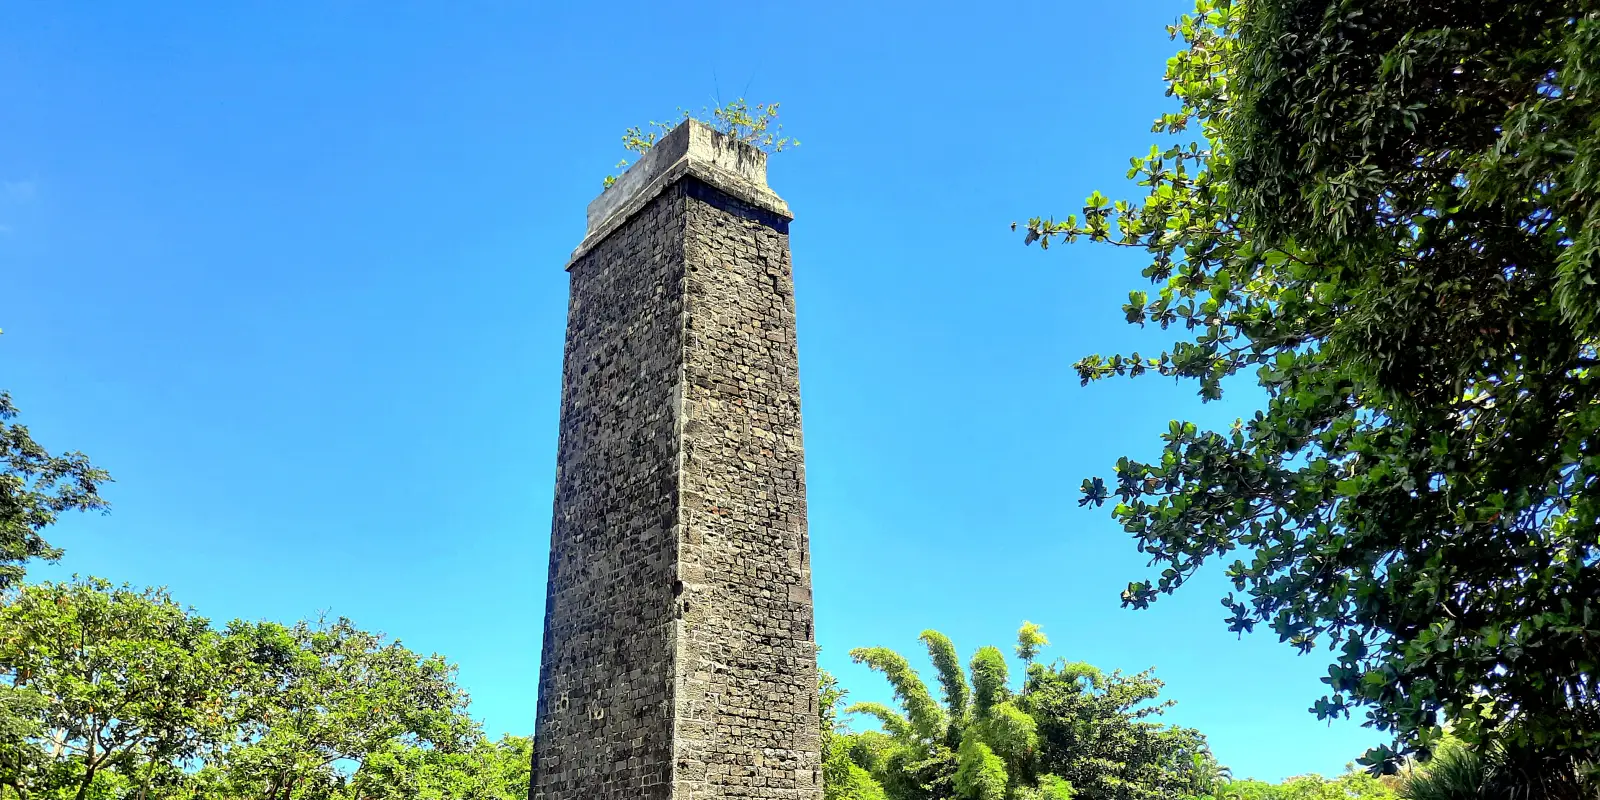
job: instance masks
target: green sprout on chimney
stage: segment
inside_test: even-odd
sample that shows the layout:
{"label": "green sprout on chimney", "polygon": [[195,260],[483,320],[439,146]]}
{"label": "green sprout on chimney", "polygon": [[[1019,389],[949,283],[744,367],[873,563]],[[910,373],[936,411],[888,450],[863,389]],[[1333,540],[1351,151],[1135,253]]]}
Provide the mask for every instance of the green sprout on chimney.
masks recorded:
{"label": "green sprout on chimney", "polygon": [[[779,103],[750,105],[742,97],[710,109],[703,108],[698,114],[679,108],[680,118],[672,123],[650,121],[645,128],[631,127],[622,136],[624,149],[642,155],[647,152],[664,136],[684,120],[696,119],[706,123],[718,132],[755,147],[766,153],[775,153],[800,145],[799,141],[782,135],[782,124],[777,122]],[[617,182],[617,175],[607,175],[602,183],[608,189]],[[630,162],[624,158],[614,168],[624,170]]]}

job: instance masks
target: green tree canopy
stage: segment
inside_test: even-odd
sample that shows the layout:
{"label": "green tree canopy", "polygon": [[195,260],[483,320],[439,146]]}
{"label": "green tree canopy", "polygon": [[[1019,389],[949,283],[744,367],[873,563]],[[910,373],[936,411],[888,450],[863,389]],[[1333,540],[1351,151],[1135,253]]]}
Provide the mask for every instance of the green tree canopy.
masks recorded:
{"label": "green tree canopy", "polygon": [[108,505],[98,493],[99,487],[111,479],[106,472],[93,466],[82,453],[74,452],[53,456],[33,439],[25,426],[15,422],[18,412],[8,392],[0,391],[0,592],[14,585],[23,577],[26,562],[33,559],[57,560],[62,554],[61,549],[50,544],[41,533],[65,511],[105,510]]}
{"label": "green tree canopy", "polygon": [[1084,480],[1084,504],[1117,499],[1113,512],[1160,573],[1129,585],[1123,603],[1140,608],[1183,585],[1204,563],[1223,561],[1237,593],[1224,598],[1232,631],[1264,625],[1301,651],[1330,647],[1329,692],[1313,706],[1320,718],[1366,711],[1366,722],[1398,739],[1363,760],[1392,771],[1403,753],[1429,748],[1449,718],[1471,739],[1506,736],[1547,747],[1585,750],[1600,746],[1600,620],[1592,600],[1600,595],[1600,223],[1600,9],[1591,2],[1203,0],[1171,29],[1187,46],[1168,63],[1167,83],[1182,106],[1158,119],[1155,131],[1196,141],[1151,149],[1128,173],[1149,191],[1141,201],[1111,203],[1095,192],[1077,217],[1031,220],[1025,241],[1092,240],[1144,251],[1155,292],[1133,291],[1123,310],[1129,322],[1175,330],[1179,339],[1161,355],[1088,356],[1076,365],[1084,383],[1109,376],[1156,374],[1196,380],[1202,399],[1218,399],[1230,377],[1252,375],[1266,399],[1260,411],[1220,432],[1175,420],[1155,461],[1120,460],[1114,482]]}
{"label": "green tree canopy", "polygon": [[[1193,793],[1200,786],[1197,765],[1212,764],[1203,736],[1194,731],[1159,724],[1152,719],[1171,703],[1153,703],[1162,685],[1147,672],[1129,677],[1063,661],[1047,666],[1029,662],[1023,692],[1013,691],[1007,661],[998,647],[979,648],[964,671],[949,638],[932,629],[921,634],[937,674],[943,702],[938,702],[906,659],[888,648],[860,648],[851,657],[886,675],[902,709],[860,702],[847,710],[877,718],[884,730],[837,737],[853,762],[873,778],[890,800],[1067,800],[1153,800]],[[1018,652],[1030,662],[1048,642],[1038,626],[1027,622],[1019,633]]]}
{"label": "green tree canopy", "polygon": [[1473,745],[1447,733],[1426,762],[1408,762],[1398,780],[1398,795],[1405,800],[1521,800],[1525,798],[1560,798],[1564,800],[1590,800],[1600,795],[1600,765],[1521,741],[1505,740]]}
{"label": "green tree canopy", "polygon": [[849,693],[840,687],[835,677],[819,668],[819,697],[822,767],[825,800],[885,800],[885,791],[869,772],[851,758],[850,752],[856,741],[842,721],[844,700]]}
{"label": "green tree canopy", "polygon": [[454,683],[454,668],[438,656],[422,656],[344,619],[292,625],[235,622],[221,631],[159,589],[136,589],[92,578],[15,587],[0,594],[0,798],[55,800],[182,798],[261,798],[265,800],[350,800],[391,797],[525,799],[531,763],[531,741],[513,736],[490,743],[466,713],[467,697]]}
{"label": "green tree canopy", "polygon": [[384,750],[370,755],[351,779],[348,795],[356,800],[528,800],[533,741],[528,738],[507,736],[496,742],[481,739],[469,747],[452,752],[393,742]]}
{"label": "green tree canopy", "polygon": [[446,753],[462,752],[479,736],[476,726],[465,714],[467,695],[454,684],[455,669],[438,655],[424,657],[379,634],[365,632],[346,619],[284,626],[274,623],[233,624],[228,636],[247,642],[256,669],[243,691],[243,730],[247,744],[233,749],[224,762],[229,779],[244,793],[269,798],[333,796],[348,777],[341,766],[350,763],[359,772],[373,757],[393,758],[396,746],[423,746]]}
{"label": "green tree canopy", "polygon": [[1280,783],[1274,784],[1256,780],[1227,781],[1214,787],[1211,793],[1199,796],[1194,800],[1395,800],[1397,794],[1389,784],[1394,778],[1379,779],[1364,772],[1348,769],[1344,774],[1335,778],[1326,778],[1315,774],[1292,777]]}
{"label": "green tree canopy", "polygon": [[67,790],[78,800],[88,797],[99,773],[117,770],[144,793],[154,778],[175,764],[196,758],[225,741],[224,709],[231,688],[220,656],[222,640],[205,619],[174,603],[164,591],[114,587],[101,579],[28,585],[9,593],[0,611],[0,735],[9,738],[9,758],[0,755],[0,776],[22,798],[31,790]]}
{"label": "green tree canopy", "polygon": [[1053,665],[1030,670],[1022,706],[1038,723],[1041,762],[1050,765],[1050,771],[1071,783],[1081,798],[1126,800],[1168,798],[1191,792],[1215,765],[1204,737],[1196,730],[1157,723],[1156,719],[1174,702],[1158,700],[1163,683],[1149,670],[1128,676],[1118,672],[1104,673],[1088,664],[1059,661]]}

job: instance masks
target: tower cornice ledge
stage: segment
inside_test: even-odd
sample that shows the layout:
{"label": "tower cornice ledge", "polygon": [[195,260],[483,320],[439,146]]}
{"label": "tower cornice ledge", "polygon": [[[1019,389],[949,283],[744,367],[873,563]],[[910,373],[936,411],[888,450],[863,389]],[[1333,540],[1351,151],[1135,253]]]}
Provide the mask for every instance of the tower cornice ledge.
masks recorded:
{"label": "tower cornice ledge", "polygon": [[704,122],[691,119],[680,124],[655,144],[611,186],[588,205],[586,236],[569,258],[568,270],[582,257],[667,188],[685,177],[693,177],[735,198],[790,220],[794,218],[785,202],[766,185],[766,153],[754,146],[717,132]]}

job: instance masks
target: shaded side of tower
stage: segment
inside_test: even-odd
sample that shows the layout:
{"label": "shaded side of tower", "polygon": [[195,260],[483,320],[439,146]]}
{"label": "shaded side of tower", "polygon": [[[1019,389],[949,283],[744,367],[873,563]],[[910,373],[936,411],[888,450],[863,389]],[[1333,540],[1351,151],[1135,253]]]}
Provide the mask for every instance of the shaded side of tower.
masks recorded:
{"label": "shaded side of tower", "polygon": [[533,795],[544,800],[589,800],[669,798],[672,777],[675,638],[681,442],[678,406],[683,371],[686,196],[668,191],[572,265],[556,480],[537,711]]}

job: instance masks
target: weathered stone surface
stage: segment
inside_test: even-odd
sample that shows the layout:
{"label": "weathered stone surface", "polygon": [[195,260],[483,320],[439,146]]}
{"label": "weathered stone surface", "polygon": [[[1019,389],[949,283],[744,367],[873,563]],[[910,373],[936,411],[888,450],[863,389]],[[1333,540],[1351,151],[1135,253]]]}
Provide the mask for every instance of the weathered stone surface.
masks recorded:
{"label": "weathered stone surface", "polygon": [[756,798],[815,800],[821,796],[815,668],[792,280],[786,207],[765,185],[764,154],[686,122],[619,181],[603,209],[591,208],[591,232],[573,259],[549,585],[539,689],[533,794],[541,800]]}
{"label": "weathered stone surface", "polygon": [[586,236],[572,255],[569,267],[622,224],[630,219],[665,189],[687,176],[693,176],[735,198],[788,219],[792,218],[785,202],[769,189],[766,182],[766,154],[755,148],[716,133],[699,121],[686,121],[666,135],[588,206]]}

